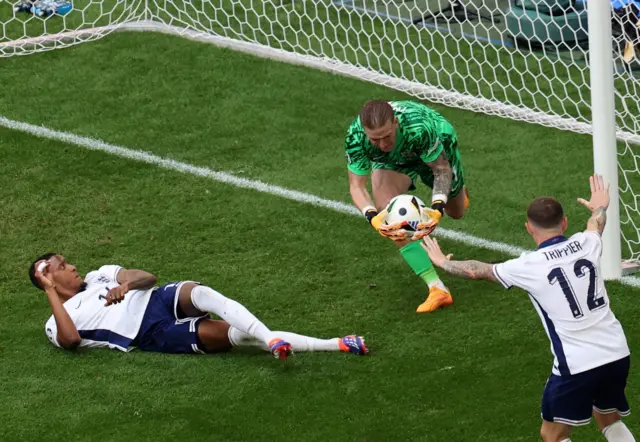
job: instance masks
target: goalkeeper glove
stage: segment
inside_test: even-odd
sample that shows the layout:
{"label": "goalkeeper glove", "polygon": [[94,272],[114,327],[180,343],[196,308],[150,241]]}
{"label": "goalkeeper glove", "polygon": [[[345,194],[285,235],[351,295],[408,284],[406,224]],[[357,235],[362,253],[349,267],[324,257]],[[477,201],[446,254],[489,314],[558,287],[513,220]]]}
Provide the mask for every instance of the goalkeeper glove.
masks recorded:
{"label": "goalkeeper glove", "polygon": [[415,226],[417,231],[412,235],[412,240],[419,240],[427,236],[433,232],[443,216],[445,207],[445,203],[441,200],[437,200],[432,203],[431,208],[423,208],[423,215],[427,220]]}
{"label": "goalkeeper glove", "polygon": [[378,231],[382,236],[397,241],[402,241],[407,238],[406,231],[401,228],[406,224],[402,223],[398,223],[386,226],[385,221],[387,214],[386,210],[379,212],[372,206],[368,206],[362,211],[365,217],[376,231]]}

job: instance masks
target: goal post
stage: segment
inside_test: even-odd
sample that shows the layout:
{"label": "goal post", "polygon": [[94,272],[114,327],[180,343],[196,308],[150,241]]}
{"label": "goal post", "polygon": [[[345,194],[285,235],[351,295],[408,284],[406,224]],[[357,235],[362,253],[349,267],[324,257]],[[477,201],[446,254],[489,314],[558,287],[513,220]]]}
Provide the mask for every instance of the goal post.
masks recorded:
{"label": "goal post", "polygon": [[632,0],[72,0],[73,8],[68,14],[39,17],[7,8],[22,0],[0,0],[0,57],[34,53],[94,40],[115,31],[147,31],[168,33],[258,55],[353,77],[403,91],[414,97],[450,106],[592,136],[594,169],[611,184],[612,196],[604,238],[602,273],[608,280],[636,270],[640,251],[640,60],[640,34]]}
{"label": "goal post", "polygon": [[605,182],[609,184],[611,200],[607,213],[607,222],[603,235],[603,250],[600,270],[604,279],[614,279],[622,277],[622,264],[618,178],[618,162],[615,113],[614,65],[612,49],[612,22],[611,7],[609,1],[593,0],[588,2],[589,46],[589,60],[592,114],[594,171],[602,175]]}

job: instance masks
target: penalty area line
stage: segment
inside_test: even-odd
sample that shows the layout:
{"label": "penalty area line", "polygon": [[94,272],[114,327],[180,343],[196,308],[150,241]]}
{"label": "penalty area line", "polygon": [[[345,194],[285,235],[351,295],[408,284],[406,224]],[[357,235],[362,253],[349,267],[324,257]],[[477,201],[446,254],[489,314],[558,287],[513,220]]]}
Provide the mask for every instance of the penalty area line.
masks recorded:
{"label": "penalty area line", "polygon": [[[103,152],[120,157],[158,166],[162,168],[202,177],[218,182],[277,196],[298,202],[312,205],[351,215],[361,216],[360,212],[353,205],[342,202],[326,199],[310,194],[266,183],[261,181],[238,177],[232,174],[190,164],[159,156],[146,152],[115,145],[94,138],[76,135],[72,133],[58,131],[46,127],[13,120],[0,115],[0,127],[18,131],[39,137],[59,141],[86,149]],[[504,253],[511,256],[518,256],[528,250],[519,247],[500,242],[489,240],[449,229],[439,228],[434,232],[435,236],[449,239],[476,247]],[[640,288],[640,278],[626,276],[619,279],[621,283]]]}

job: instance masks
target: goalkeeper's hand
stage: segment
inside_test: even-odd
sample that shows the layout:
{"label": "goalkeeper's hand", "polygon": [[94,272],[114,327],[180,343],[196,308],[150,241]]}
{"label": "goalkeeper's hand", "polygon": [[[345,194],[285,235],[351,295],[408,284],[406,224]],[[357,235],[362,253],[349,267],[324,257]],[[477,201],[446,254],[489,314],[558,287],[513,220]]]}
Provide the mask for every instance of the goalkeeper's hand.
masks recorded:
{"label": "goalkeeper's hand", "polygon": [[397,223],[391,224],[386,224],[382,225],[378,231],[381,235],[394,241],[404,241],[410,238],[407,231],[404,228],[404,226],[409,225],[405,222],[401,222]]}
{"label": "goalkeeper's hand", "polygon": [[384,237],[397,241],[402,241],[407,239],[407,233],[403,228],[405,224],[403,223],[397,223],[389,225],[385,224],[386,217],[388,213],[385,209],[379,213],[373,208],[365,211],[365,216],[369,221],[373,228]]}
{"label": "goalkeeper's hand", "polygon": [[444,203],[437,201],[433,203],[431,208],[423,208],[423,214],[425,221],[417,225],[416,230],[411,239],[414,240],[420,240],[429,235],[434,231],[441,219],[444,213]]}

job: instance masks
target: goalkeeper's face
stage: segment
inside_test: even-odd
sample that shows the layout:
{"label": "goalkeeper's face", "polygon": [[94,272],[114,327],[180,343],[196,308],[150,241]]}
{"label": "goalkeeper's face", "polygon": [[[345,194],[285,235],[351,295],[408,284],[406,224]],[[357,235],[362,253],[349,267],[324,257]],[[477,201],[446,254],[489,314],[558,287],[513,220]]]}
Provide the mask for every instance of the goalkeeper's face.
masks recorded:
{"label": "goalkeeper's face", "polygon": [[398,124],[397,118],[393,119],[376,128],[364,128],[365,133],[370,142],[383,151],[388,152],[392,151],[396,143]]}

